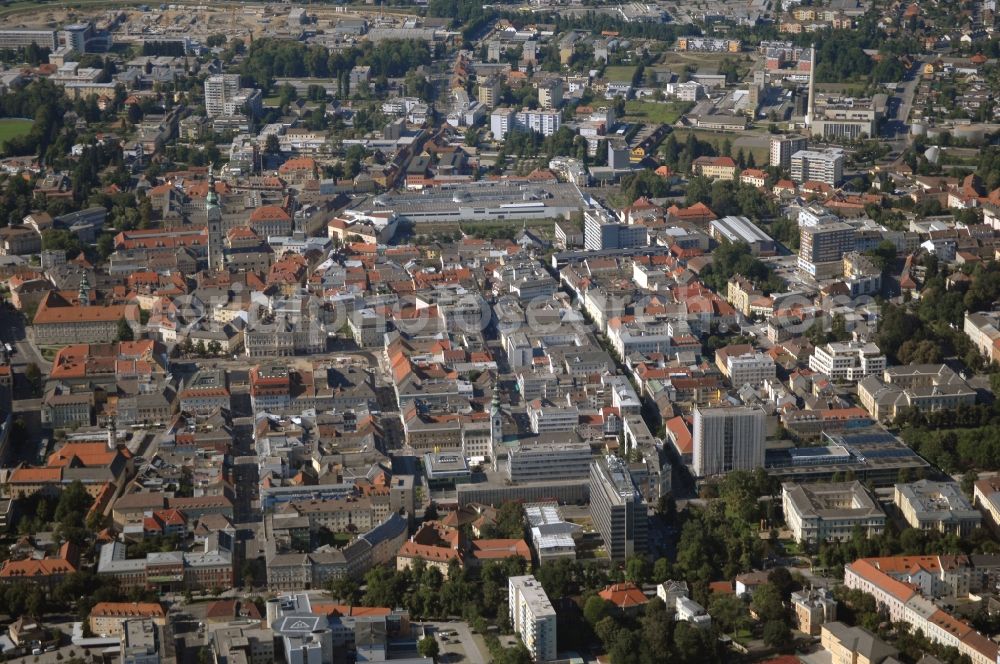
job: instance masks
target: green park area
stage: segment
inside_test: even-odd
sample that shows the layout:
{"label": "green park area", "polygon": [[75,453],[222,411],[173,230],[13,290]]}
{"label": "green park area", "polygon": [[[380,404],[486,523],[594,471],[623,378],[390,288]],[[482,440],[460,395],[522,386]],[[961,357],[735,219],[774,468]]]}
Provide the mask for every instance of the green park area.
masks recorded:
{"label": "green park area", "polygon": [[625,106],[625,116],[647,123],[660,124],[674,124],[686,110],[690,109],[690,104],[672,102],[666,103],[638,100],[628,100]]}
{"label": "green park area", "polygon": [[608,66],[605,70],[605,78],[611,81],[620,82],[631,83],[636,69],[636,66]]}
{"label": "green park area", "polygon": [[33,125],[33,121],[27,119],[7,118],[5,119],[0,119],[0,145],[7,140],[25,135],[30,131]]}

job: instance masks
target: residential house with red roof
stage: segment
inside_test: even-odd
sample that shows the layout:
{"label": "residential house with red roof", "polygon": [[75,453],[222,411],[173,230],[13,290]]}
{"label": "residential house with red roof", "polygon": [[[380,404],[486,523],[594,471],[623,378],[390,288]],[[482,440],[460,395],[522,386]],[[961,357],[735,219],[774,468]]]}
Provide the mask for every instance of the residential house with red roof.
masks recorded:
{"label": "residential house with red roof", "polygon": [[649,599],[638,586],[630,582],[609,585],[599,592],[598,597],[612,604],[618,612],[631,615],[638,614],[643,610]]}
{"label": "residential house with red roof", "polygon": [[692,169],[695,174],[715,180],[724,180],[728,181],[735,180],[739,169],[732,157],[724,156],[717,157],[703,156],[695,159],[692,165]]}

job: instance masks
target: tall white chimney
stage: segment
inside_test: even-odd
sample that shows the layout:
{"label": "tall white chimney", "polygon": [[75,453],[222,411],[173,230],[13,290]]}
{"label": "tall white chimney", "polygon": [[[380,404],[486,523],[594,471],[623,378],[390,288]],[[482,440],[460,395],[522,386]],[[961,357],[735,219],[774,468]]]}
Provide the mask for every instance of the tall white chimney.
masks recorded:
{"label": "tall white chimney", "polygon": [[804,122],[806,127],[811,127],[814,111],[814,90],[815,68],[815,43],[810,45],[810,65],[808,89],[808,96],[806,113]]}

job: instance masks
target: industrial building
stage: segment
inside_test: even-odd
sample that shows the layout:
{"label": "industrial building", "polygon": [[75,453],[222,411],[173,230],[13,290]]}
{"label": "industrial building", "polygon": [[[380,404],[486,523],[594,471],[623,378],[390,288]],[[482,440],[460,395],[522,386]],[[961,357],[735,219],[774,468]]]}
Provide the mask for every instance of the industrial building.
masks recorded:
{"label": "industrial building", "polygon": [[437,187],[418,192],[388,192],[366,200],[360,207],[346,213],[363,215],[394,212],[399,220],[415,223],[458,221],[462,222],[568,218],[570,214],[587,207],[575,185],[564,183],[535,183],[485,180],[476,182]]}
{"label": "industrial building", "polygon": [[723,218],[714,220],[710,223],[710,236],[717,241],[725,241],[731,243],[743,243],[749,246],[753,255],[758,256],[771,256],[776,252],[776,245],[773,239],[754,224],[746,216],[728,216]]}

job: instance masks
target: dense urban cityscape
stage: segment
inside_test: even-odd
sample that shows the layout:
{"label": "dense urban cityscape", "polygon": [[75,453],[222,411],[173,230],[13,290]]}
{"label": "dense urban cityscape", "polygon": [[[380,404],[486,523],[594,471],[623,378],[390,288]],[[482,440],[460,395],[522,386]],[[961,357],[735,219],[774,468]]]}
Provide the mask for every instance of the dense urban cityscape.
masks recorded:
{"label": "dense urban cityscape", "polygon": [[3,0],[0,12],[0,660],[44,664],[166,664],[535,663],[1000,664],[1000,235],[1000,46],[996,0],[651,0],[540,0],[482,5],[463,0],[159,3],[124,0]]}

